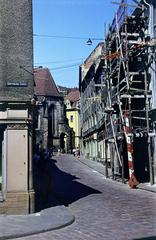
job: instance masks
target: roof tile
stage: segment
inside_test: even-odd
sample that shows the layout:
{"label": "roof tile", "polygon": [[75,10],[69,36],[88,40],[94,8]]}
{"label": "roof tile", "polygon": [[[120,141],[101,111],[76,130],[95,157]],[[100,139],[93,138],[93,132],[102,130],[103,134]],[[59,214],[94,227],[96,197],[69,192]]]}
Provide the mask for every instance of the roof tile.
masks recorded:
{"label": "roof tile", "polygon": [[34,71],[34,77],[35,83],[36,85],[34,90],[36,95],[51,96],[55,96],[60,97],[60,93],[59,92],[52,76],[48,68],[35,68]]}

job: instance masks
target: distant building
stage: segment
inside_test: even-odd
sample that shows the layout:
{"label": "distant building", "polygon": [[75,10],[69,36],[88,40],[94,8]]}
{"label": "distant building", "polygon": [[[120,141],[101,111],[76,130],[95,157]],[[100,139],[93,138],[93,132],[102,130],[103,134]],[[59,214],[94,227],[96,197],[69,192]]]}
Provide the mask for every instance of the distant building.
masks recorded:
{"label": "distant building", "polygon": [[63,97],[67,96],[67,94],[71,91],[78,90],[78,88],[77,87],[69,88],[71,87],[66,87],[58,85],[57,86],[58,90],[62,97],[63,95]]}
{"label": "distant building", "polygon": [[80,143],[80,108],[79,103],[80,105],[79,99],[80,101],[80,95],[79,90],[75,88],[76,89],[71,90],[66,96],[65,95],[64,102],[66,106],[66,114],[68,121],[69,125],[73,130],[75,135],[74,139],[74,144],[73,144],[75,148],[78,148]]}
{"label": "distant building", "polygon": [[61,96],[65,97],[69,92],[70,90],[71,89],[63,86],[57,85],[58,90]]}
{"label": "distant building", "polygon": [[35,117],[36,118],[35,125],[36,141],[36,145],[40,145],[41,149],[46,149],[53,148],[54,151],[69,152],[69,154],[72,150],[72,129],[68,126],[68,122],[65,115],[65,108],[64,104],[63,99],[59,92],[52,76],[48,68],[34,68],[35,85],[36,83],[35,90],[35,94],[37,101],[37,111]]}

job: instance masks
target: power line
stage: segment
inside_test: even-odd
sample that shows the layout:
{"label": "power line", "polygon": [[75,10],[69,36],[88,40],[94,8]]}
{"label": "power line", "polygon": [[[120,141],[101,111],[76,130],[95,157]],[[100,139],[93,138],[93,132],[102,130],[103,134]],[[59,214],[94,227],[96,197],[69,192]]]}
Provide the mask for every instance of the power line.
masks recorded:
{"label": "power line", "polygon": [[62,75],[66,73],[78,71],[78,67],[76,65],[75,67],[69,68],[64,69],[52,70],[52,75],[54,72],[56,76],[57,73],[57,77],[59,75]]}
{"label": "power line", "polygon": [[42,64],[47,64],[60,63],[69,62],[78,60],[82,60],[85,58],[78,58],[76,59],[61,60],[57,61],[41,62],[35,62],[35,65]]}
{"label": "power line", "polygon": [[39,34],[33,34],[34,37],[39,37],[54,38],[68,39],[79,40],[88,40],[90,38],[91,40],[98,41],[102,41],[105,39],[101,38],[98,38],[84,37],[79,37],[75,36],[77,37],[72,36],[58,35],[53,35]]}
{"label": "power line", "polygon": [[52,68],[49,69],[51,70],[56,70],[63,69],[76,67],[80,65],[82,63],[75,63],[77,64],[66,65],[58,67]]}
{"label": "power line", "polygon": [[[74,67],[79,66],[83,63],[81,62],[76,63],[67,65],[57,66],[59,67],[47,68],[50,70],[58,70],[63,69],[70,68]],[[35,66],[35,68],[38,68],[38,66]],[[44,68],[44,67],[43,66],[43,68]]]}

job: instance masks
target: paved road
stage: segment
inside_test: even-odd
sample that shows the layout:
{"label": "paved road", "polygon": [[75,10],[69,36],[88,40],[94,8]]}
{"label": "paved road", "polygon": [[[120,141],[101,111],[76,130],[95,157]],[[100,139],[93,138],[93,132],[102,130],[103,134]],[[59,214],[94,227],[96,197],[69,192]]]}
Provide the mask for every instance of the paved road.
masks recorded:
{"label": "paved road", "polygon": [[64,155],[55,158],[52,169],[54,178],[53,180],[56,194],[58,199],[69,208],[76,217],[76,221],[71,225],[62,229],[44,233],[27,237],[19,238],[22,240],[80,240],[115,240],[156,239],[156,194],[154,193],[138,189],[137,190],[131,189],[126,185],[110,180],[106,180],[104,176],[75,159],[69,155]]}

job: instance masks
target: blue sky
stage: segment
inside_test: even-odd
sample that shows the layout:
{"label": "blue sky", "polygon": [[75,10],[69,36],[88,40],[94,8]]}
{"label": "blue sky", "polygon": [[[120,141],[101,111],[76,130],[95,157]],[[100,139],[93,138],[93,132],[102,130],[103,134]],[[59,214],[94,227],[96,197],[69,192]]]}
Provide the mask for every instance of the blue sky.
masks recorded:
{"label": "blue sky", "polygon": [[34,34],[56,36],[61,36],[85,38],[85,39],[80,39],[49,37],[44,37],[34,36],[34,66],[40,66],[47,67],[50,69],[56,84],[69,87],[78,86],[79,76],[79,66],[88,56],[98,43],[100,41],[94,41],[92,46],[86,45],[87,38],[97,38],[102,39],[104,38],[105,24],[107,25],[112,22],[116,6],[112,4],[110,0],[33,0],[33,28]]}

